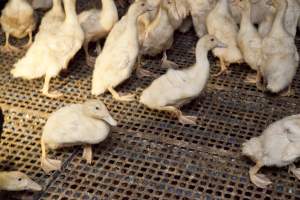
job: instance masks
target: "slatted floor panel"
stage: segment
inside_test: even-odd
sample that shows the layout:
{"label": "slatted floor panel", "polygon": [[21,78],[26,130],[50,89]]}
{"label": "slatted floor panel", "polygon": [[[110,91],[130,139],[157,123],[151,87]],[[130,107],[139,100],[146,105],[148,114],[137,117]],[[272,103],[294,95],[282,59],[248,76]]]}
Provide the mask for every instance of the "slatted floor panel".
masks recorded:
{"label": "slatted floor panel", "polygon": [[[53,99],[42,96],[39,91],[43,84],[43,79],[28,81],[11,78],[10,71],[13,64],[24,55],[23,51],[15,54],[0,53],[0,103],[5,115],[4,131],[1,138],[1,157],[0,170],[21,170],[44,187],[43,191],[38,193],[26,192],[3,193],[3,199],[83,199],[102,200],[123,199],[178,199],[182,200],[193,199],[211,200],[216,199],[300,199],[300,182],[288,173],[287,169],[266,168],[262,170],[274,183],[266,189],[257,188],[249,181],[248,170],[254,163],[241,155],[241,144],[251,137],[260,135],[267,125],[285,116],[300,113],[300,74],[299,70],[292,85],[296,92],[294,97],[271,96],[257,91],[255,86],[244,82],[248,74],[253,73],[247,65],[232,65],[229,74],[217,78],[211,77],[206,91],[195,100],[182,108],[184,113],[197,116],[197,125],[183,125],[166,113],[151,110],[136,102],[127,103],[114,101],[109,94],[97,97],[90,95],[92,69],[85,65],[83,50],[79,52],[71,63],[68,71],[51,82],[51,89],[56,89],[64,93],[63,98]],[[102,99],[118,122],[118,127],[113,129],[109,138],[100,144],[94,146],[94,163],[88,166],[81,157],[82,151],[81,146],[52,152],[50,155],[64,161],[63,170],[47,175],[40,169],[40,137],[48,115],[64,105],[82,102],[90,98]],[[184,69],[195,62],[194,47],[197,41],[195,34],[192,30],[185,34],[176,33],[173,47],[168,52],[168,57]],[[139,79],[134,73],[131,78],[118,88],[118,91],[134,93],[138,97],[154,78],[149,77]],[[157,74],[163,74],[167,71],[159,66],[161,56],[151,58],[143,58],[145,68]],[[79,0],[78,11],[97,6],[97,2]],[[217,72],[219,68],[218,61],[210,55],[211,73]],[[16,45],[23,45],[26,41],[13,41]],[[300,49],[300,37],[296,37],[296,44]],[[4,44],[4,35],[1,31],[0,42]]]}

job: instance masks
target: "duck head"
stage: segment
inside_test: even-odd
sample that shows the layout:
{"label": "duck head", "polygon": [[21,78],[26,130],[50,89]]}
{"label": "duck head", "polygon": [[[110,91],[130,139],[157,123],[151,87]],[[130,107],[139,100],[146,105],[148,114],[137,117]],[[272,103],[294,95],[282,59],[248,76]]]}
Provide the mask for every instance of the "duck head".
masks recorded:
{"label": "duck head", "polygon": [[0,185],[0,189],[6,190],[9,191],[21,191],[26,190],[37,191],[41,191],[42,189],[42,187],[38,184],[32,180],[25,174],[21,172],[15,171],[11,171],[13,172],[1,172],[0,174],[0,178],[1,182]]}
{"label": "duck head", "polygon": [[137,17],[141,15],[146,12],[149,12],[155,9],[155,5],[153,3],[149,3],[147,0],[137,0],[139,1],[135,1],[130,7],[128,13],[134,13]]}
{"label": "duck head", "polygon": [[228,46],[222,42],[214,36],[212,35],[206,34],[208,35],[203,36],[198,42],[197,44],[196,51],[199,49],[206,48],[204,49],[211,50],[215,48],[225,48]]}
{"label": "duck head", "polygon": [[176,3],[176,1],[174,0],[162,0],[161,2],[161,6],[166,10],[167,10],[169,15],[175,18],[175,20],[179,20],[180,18]]}
{"label": "duck head", "polygon": [[103,120],[112,126],[116,126],[117,124],[117,122],[113,119],[108,110],[104,104],[104,103],[99,100],[87,100],[83,105],[83,109],[85,114],[90,117],[101,120]]}
{"label": "duck head", "polygon": [[267,5],[272,6],[276,8],[282,7],[283,6],[287,4],[287,1],[285,0],[267,0],[266,3]]}
{"label": "duck head", "polygon": [[244,12],[245,12],[251,9],[251,1],[249,0],[237,0],[237,4],[241,11]]}
{"label": "duck head", "polygon": [[261,142],[260,141],[258,137],[254,137],[247,141],[248,142],[243,143],[242,148],[242,154],[250,158],[254,161],[256,162],[260,160],[262,156],[262,151],[263,151]]}

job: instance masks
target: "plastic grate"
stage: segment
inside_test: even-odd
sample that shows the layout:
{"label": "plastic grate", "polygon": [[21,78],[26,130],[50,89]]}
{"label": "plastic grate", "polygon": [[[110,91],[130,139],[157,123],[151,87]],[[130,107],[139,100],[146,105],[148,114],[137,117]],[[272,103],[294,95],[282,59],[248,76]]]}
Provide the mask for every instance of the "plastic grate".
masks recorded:
{"label": "plastic grate", "polygon": [[[51,82],[51,89],[57,89],[65,94],[61,99],[50,99],[41,95],[39,91],[43,83],[43,79],[29,81],[11,78],[10,71],[12,66],[25,52],[14,54],[0,53],[0,103],[5,115],[4,130],[1,139],[1,157],[0,170],[21,170],[43,186],[44,190],[40,193],[24,192],[5,193],[5,199],[120,199],[124,200],[129,199],[203,199],[207,200],[218,199],[300,199],[300,182],[287,172],[287,168],[266,168],[262,170],[274,183],[266,189],[260,189],[251,184],[248,175],[249,168],[254,163],[240,155],[241,144],[246,140],[261,133],[268,124],[288,115],[300,113],[300,77],[299,70],[292,85],[297,94],[291,98],[266,95],[257,91],[255,86],[244,82],[248,74],[253,72],[245,65],[234,65],[230,67],[231,73],[217,78],[211,77],[206,91],[195,100],[181,109],[185,113],[198,116],[197,125],[182,125],[167,113],[151,110],[136,102],[127,103],[114,101],[108,93],[97,98],[103,100],[119,124],[105,142],[94,146],[94,162],[90,166],[81,158],[82,148],[78,147],[51,152],[51,156],[64,160],[63,171],[45,175],[40,168],[40,136],[48,115],[55,110],[70,103],[80,103],[92,97],[90,93],[92,69],[85,65],[84,54],[81,50],[71,63],[68,71]],[[176,33],[173,47],[167,52],[169,58],[179,64],[182,68],[190,66],[195,61],[194,50],[197,38],[192,30],[185,34]],[[153,79],[148,77],[139,80],[134,73],[131,78],[118,88],[119,92],[139,94],[147,87]],[[161,56],[151,58],[146,56],[143,60],[144,67],[157,74],[163,74],[167,71],[159,67]],[[97,1],[86,1],[81,0],[77,2],[79,11],[99,5]],[[212,74],[219,70],[217,60],[209,54]],[[18,41],[12,40],[16,45],[25,44],[25,40]],[[4,44],[4,34],[0,32],[0,43]],[[300,49],[300,38],[298,34],[296,44]]]}

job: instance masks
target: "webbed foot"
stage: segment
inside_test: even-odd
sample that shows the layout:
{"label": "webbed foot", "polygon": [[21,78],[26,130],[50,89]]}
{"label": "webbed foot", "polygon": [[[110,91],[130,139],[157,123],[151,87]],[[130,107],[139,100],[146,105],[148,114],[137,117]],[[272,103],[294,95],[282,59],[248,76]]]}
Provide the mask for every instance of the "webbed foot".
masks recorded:
{"label": "webbed foot", "polygon": [[60,170],[61,168],[62,163],[61,162],[60,160],[49,159],[47,158],[42,158],[41,162],[41,166],[44,171],[48,174],[49,173],[52,171]]}

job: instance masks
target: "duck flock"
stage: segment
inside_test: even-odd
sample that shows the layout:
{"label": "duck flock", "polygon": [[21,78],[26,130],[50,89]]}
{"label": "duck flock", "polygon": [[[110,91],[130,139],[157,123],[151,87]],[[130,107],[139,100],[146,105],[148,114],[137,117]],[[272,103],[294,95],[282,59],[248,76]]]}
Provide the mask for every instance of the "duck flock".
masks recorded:
{"label": "duck flock", "polygon": [[[5,45],[0,48],[3,53],[21,51],[18,47],[11,45],[9,41],[10,36],[20,39],[28,36],[28,43],[21,48],[27,50],[25,55],[12,66],[11,75],[15,78],[30,80],[44,77],[44,83],[41,89],[42,94],[50,98],[59,98],[64,94],[50,89],[50,83],[62,70],[67,69],[70,62],[81,48],[85,51],[86,66],[93,68],[91,95],[97,96],[109,92],[116,101],[138,101],[151,109],[169,112],[175,115],[181,124],[195,124],[198,116],[186,116],[181,112],[180,107],[198,97],[204,90],[210,77],[210,62],[208,58],[209,50],[220,60],[220,71],[212,76],[225,76],[231,64],[239,64],[246,63],[255,73],[248,75],[246,82],[256,85],[259,91],[285,96],[292,96],[294,91],[291,85],[299,65],[299,57],[295,41],[296,32],[300,25],[300,0],[138,0],[130,2],[118,0],[121,5],[130,4],[127,13],[119,19],[117,6],[114,0],[102,0],[102,9],[91,9],[76,14],[76,0],[9,0],[2,11],[0,22],[6,37]],[[88,100],[84,103],[68,105],[51,114],[44,128],[41,139],[41,167],[47,173],[61,169],[61,161],[48,158],[47,153],[49,149],[56,149],[69,146],[80,145],[84,146],[83,157],[88,163],[92,162],[92,145],[105,140],[110,131],[110,127],[118,124],[111,116],[105,105],[100,100]],[[264,166],[289,166],[289,170],[300,180],[300,169],[293,164],[300,156],[300,115],[292,115],[273,123],[258,137],[253,138],[243,144],[242,152],[255,162],[255,166],[249,169],[251,182],[262,189],[272,183],[266,176],[257,172]],[[177,63],[168,60],[166,51],[173,46],[175,31],[186,32],[193,27],[199,39],[195,48],[196,62],[191,66],[179,70]],[[0,172],[0,190],[41,190],[43,189],[22,172]],[[120,95],[116,88],[134,73],[139,77],[150,76],[155,79],[142,93],[138,98],[132,94]],[[167,72],[160,76],[149,71],[142,66],[141,60],[143,56],[156,56],[161,55],[161,67],[168,68]],[[42,18],[39,27],[35,9],[50,9]],[[89,47],[90,42],[96,43],[97,57],[90,56]],[[98,42],[105,38],[104,46]],[[38,27],[37,34],[33,34]]]}

